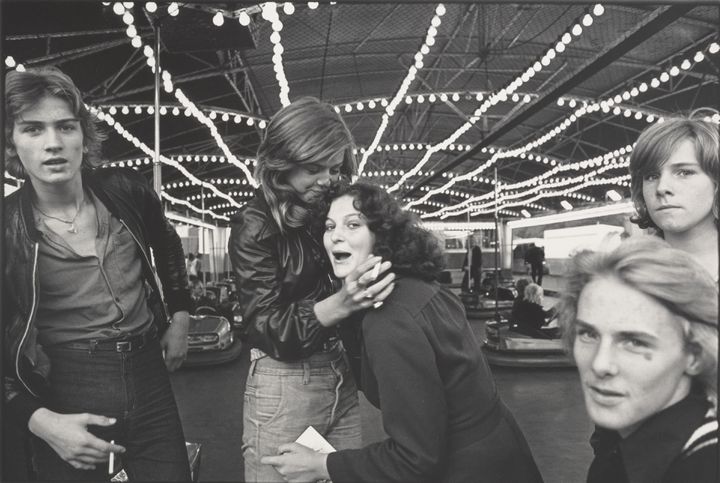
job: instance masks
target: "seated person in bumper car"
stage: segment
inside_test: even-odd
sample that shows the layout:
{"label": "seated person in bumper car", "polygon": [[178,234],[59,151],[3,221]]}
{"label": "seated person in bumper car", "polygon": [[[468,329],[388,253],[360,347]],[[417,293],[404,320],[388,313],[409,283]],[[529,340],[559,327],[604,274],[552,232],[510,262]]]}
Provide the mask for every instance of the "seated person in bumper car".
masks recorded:
{"label": "seated person in bumper car", "polygon": [[263,462],[275,466],[287,481],[312,481],[328,478],[335,482],[391,481],[404,482],[536,482],[542,480],[524,436],[498,394],[490,371],[468,323],[460,299],[433,280],[441,271],[441,251],[433,235],[419,228],[411,214],[403,211],[398,203],[380,187],[359,183],[352,185],[339,185],[328,197],[332,200],[325,222],[324,244],[336,276],[342,280],[372,253],[390,261],[397,276],[394,290],[384,302],[352,321],[345,321],[358,337],[359,344],[346,343],[349,353],[355,345],[360,361],[360,386],[371,403],[381,409],[384,428],[389,439],[358,449],[321,454],[296,443],[280,445],[277,456],[263,458]]}
{"label": "seated person in bumper car", "polygon": [[581,252],[572,259],[567,277],[567,289],[561,301],[560,321],[566,343],[571,349],[578,368],[587,410],[597,429],[591,439],[595,455],[588,474],[588,483],[618,482],[707,483],[718,481],[717,402],[718,298],[713,280],[687,253],[671,248],[666,242],[654,237],[639,237],[625,242],[612,252]]}
{"label": "seated person in bumper car", "polygon": [[550,339],[556,335],[556,331],[552,329],[542,329],[542,327],[548,324],[552,318],[556,317],[556,311],[554,307],[548,310],[543,309],[543,297],[544,293],[542,287],[534,283],[525,284],[522,300],[519,295],[514,304],[511,316],[512,320],[512,330],[516,332],[537,338]]}

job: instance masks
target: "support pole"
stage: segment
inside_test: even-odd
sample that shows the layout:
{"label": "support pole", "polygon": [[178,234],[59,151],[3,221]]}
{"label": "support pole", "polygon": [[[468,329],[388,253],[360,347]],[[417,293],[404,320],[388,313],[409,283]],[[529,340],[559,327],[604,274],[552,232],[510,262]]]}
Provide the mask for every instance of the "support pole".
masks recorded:
{"label": "support pole", "polygon": [[153,177],[153,187],[158,196],[161,196],[162,184],[162,178],[160,158],[160,66],[160,26],[159,21],[155,21],[154,38],[155,73],[154,84],[154,142]]}
{"label": "support pole", "polygon": [[495,276],[495,321],[500,324],[499,307],[498,308],[499,301],[499,269],[500,271],[499,262],[499,245],[500,241],[499,232],[499,210],[498,196],[499,192],[498,187],[498,176],[497,165],[494,168],[494,177],[495,181],[494,188],[494,212],[495,234],[494,254]]}

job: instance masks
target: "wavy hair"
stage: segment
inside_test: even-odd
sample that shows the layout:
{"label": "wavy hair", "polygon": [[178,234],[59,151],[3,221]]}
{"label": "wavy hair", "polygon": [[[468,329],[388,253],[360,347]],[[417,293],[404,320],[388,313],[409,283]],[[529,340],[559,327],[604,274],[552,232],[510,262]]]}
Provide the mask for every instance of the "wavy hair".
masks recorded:
{"label": "wavy hair", "polygon": [[662,239],[652,236],[639,236],[625,240],[614,251],[606,252],[581,251],[570,260],[566,277],[566,287],[560,299],[559,322],[566,348],[571,353],[576,334],[576,319],[578,300],[583,289],[592,280],[599,277],[612,277],[653,298],[677,316],[678,323],[682,325],[686,349],[697,355],[701,362],[701,370],[696,377],[717,405],[718,345],[718,294],[717,287],[709,274],[686,252],[672,248]]}
{"label": "wavy hair", "polygon": [[693,142],[697,158],[702,170],[714,181],[715,193],[712,211],[717,225],[720,209],[717,180],[720,173],[720,165],[718,152],[720,148],[720,134],[717,125],[702,118],[717,113],[714,109],[704,108],[695,111],[686,117],[665,120],[654,124],[641,133],[630,156],[629,167],[631,178],[631,196],[637,212],[630,220],[641,228],[652,228],[662,236],[662,232],[650,217],[643,195],[643,180],[647,174],[659,170],[683,141],[689,140]]}
{"label": "wavy hair", "polygon": [[444,267],[442,250],[436,237],[430,232],[418,226],[418,220],[415,215],[402,209],[398,201],[379,186],[362,182],[351,183],[339,182],[331,186],[321,208],[322,214],[316,218],[324,223],[332,201],[347,194],[353,198],[353,205],[365,217],[369,230],[375,235],[375,242],[372,253],[392,262],[392,270],[399,274],[410,275],[429,281],[436,279]]}
{"label": "wavy hair", "polygon": [[30,68],[22,72],[15,70],[10,71],[6,74],[5,85],[5,109],[6,167],[9,173],[19,178],[27,178],[27,174],[19,158],[12,138],[15,122],[26,111],[37,105],[40,100],[47,97],[53,97],[66,101],[74,115],[79,119],[83,135],[84,152],[81,166],[86,169],[100,165],[101,147],[106,135],[98,129],[98,121],[84,105],[81,92],[74,83],[71,78],[55,67],[40,67]]}
{"label": "wavy hair", "polygon": [[261,186],[261,191],[270,208],[271,213],[282,233],[287,228],[295,228],[305,225],[310,210],[287,181],[287,175],[294,167],[326,161],[339,153],[343,153],[343,162],[340,168],[340,173],[349,179],[357,170],[353,138],[342,118],[331,105],[312,97],[302,97],[285,106],[270,119],[263,139],[258,149],[255,176]]}

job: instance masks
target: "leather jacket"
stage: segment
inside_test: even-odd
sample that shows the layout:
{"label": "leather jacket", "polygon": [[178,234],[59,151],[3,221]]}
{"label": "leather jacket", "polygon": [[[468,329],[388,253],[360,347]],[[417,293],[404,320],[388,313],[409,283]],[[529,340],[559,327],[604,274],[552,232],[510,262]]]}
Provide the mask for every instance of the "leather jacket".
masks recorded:
{"label": "leather jacket", "polygon": [[288,229],[282,234],[271,215],[269,207],[259,189],[254,197],[231,220],[231,231],[228,250],[233,269],[240,282],[239,301],[244,320],[248,322],[245,333],[251,346],[259,349],[275,359],[286,361],[294,361],[306,358],[318,351],[329,336],[336,333],[335,328],[326,328],[316,319],[313,308],[315,303],[331,295],[334,291],[327,258],[321,245],[309,228]]}
{"label": "leather jacket", "polygon": [[[5,231],[6,263],[3,284],[2,321],[4,334],[3,369],[4,401],[13,418],[26,427],[31,414],[41,406],[48,388],[46,379],[50,370],[49,360],[37,340],[37,329],[34,324],[39,296],[38,251],[41,234],[35,225],[32,208],[32,185],[28,183],[5,199]],[[190,300],[183,249],[179,236],[165,218],[162,204],[143,176],[131,169],[104,168],[83,171],[83,187],[91,191],[124,226],[132,235],[142,254],[143,274],[148,291],[148,303],[160,335],[167,329],[169,318],[162,299],[163,292],[170,314],[189,309]],[[158,275],[163,287],[161,293],[149,258],[151,246]]]}

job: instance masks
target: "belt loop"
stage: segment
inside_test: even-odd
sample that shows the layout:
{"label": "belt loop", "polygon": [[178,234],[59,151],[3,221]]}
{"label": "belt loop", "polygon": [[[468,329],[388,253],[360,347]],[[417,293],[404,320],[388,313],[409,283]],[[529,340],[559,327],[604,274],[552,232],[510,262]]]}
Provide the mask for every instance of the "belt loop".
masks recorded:
{"label": "belt loop", "polygon": [[90,341],[89,348],[89,353],[92,354],[96,351],[98,343],[99,342],[95,339],[94,339]]}
{"label": "belt loop", "polygon": [[303,384],[307,386],[310,382],[310,363],[307,361],[303,361]]}

